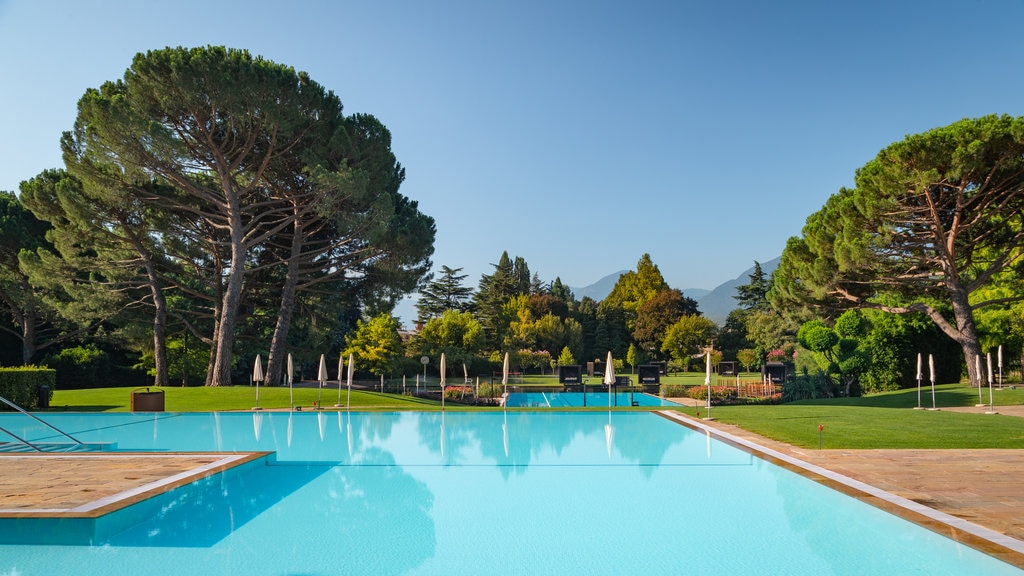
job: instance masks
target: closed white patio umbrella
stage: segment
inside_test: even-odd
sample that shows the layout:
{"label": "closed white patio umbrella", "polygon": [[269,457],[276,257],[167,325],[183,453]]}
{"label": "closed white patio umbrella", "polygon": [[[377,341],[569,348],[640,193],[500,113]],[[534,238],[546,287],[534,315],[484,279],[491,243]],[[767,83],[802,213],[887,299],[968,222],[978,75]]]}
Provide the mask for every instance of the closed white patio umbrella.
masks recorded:
{"label": "closed white patio umbrella", "polygon": [[440,382],[442,402],[442,409],[444,409],[444,404],[445,394],[444,394],[446,375],[445,376],[446,369],[446,358],[445,353],[442,352],[440,360]]}
{"label": "closed white patio umbrella", "polygon": [[322,390],[325,385],[328,378],[325,357],[322,353],[320,360],[318,375],[319,386],[318,389],[318,394],[317,409],[321,409],[321,400]]}
{"label": "closed white patio umbrella", "polygon": [[260,354],[257,354],[254,365],[252,379],[256,387],[256,404],[253,410],[260,410],[259,403],[259,383],[264,380],[264,375],[262,367]]}
{"label": "closed white patio umbrella", "polygon": [[612,352],[610,350],[607,355],[604,377],[604,382],[608,387],[608,397],[609,409],[611,406],[612,390],[612,386],[615,382],[615,376]]}

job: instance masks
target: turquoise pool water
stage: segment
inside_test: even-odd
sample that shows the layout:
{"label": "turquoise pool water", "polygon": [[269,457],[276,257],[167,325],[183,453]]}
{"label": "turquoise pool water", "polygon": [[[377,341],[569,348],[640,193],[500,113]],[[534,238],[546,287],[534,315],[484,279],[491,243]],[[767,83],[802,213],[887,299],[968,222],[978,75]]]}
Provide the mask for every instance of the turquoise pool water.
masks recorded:
{"label": "turquoise pool water", "polygon": [[[275,450],[275,459],[202,481],[125,511],[90,545],[0,545],[0,575],[131,575],[210,574],[257,575],[398,574],[689,574],[910,575],[1023,574],[1018,569],[656,415],[644,412],[510,412],[472,413],[395,413],[51,414],[46,418],[85,442],[116,442],[120,450]],[[40,442],[53,436],[21,415],[0,415],[0,426]],[[18,520],[0,522],[0,543],[29,528]]]}
{"label": "turquoise pool water", "polygon": [[637,406],[678,406],[678,404],[649,394],[623,392],[613,393],[610,397],[608,392],[535,392],[523,393],[510,393],[506,401],[506,407],[546,407],[553,408],[590,406],[599,407],[608,406],[610,400],[612,407],[623,406],[631,406],[634,401]]}

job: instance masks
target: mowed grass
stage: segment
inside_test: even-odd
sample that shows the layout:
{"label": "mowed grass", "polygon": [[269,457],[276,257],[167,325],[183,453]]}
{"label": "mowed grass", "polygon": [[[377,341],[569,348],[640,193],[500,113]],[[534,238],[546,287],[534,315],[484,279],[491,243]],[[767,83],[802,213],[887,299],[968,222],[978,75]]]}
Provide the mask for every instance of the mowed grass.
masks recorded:
{"label": "mowed grass", "polygon": [[[823,449],[915,448],[920,449],[968,449],[989,448],[1012,449],[1024,448],[1024,418],[999,414],[984,414],[985,408],[972,409],[968,414],[941,408],[972,407],[978,402],[978,391],[960,384],[936,386],[936,404],[941,410],[917,410],[917,388],[854,398],[811,400],[778,405],[760,406],[725,406],[712,408],[712,416],[720,422],[732,424],[770,438],[805,448],[817,448],[819,444],[819,424],[824,426],[821,435]],[[993,390],[996,411],[1002,406],[1024,404],[1024,388]],[[922,389],[921,406],[931,407],[931,387]],[[983,389],[983,399],[988,402],[988,390]]]}
{"label": "mowed grass", "polygon": [[[153,387],[141,390],[164,391],[165,411],[184,412],[249,410],[257,405],[256,388],[249,386],[232,386],[228,387]],[[129,411],[131,404],[131,392],[139,389],[115,387],[77,390],[55,390],[50,406],[50,411],[107,411],[114,412]],[[441,407],[439,402],[408,396],[353,390],[351,394],[351,408],[361,410],[404,409],[429,410]],[[319,397],[320,405],[333,409],[338,400],[338,388],[325,388],[321,391],[315,388],[293,388],[294,405],[306,410],[313,409]],[[290,405],[289,389],[285,387],[259,387],[258,407],[265,409],[287,409]],[[344,408],[348,400],[347,389],[341,389],[340,402]]]}

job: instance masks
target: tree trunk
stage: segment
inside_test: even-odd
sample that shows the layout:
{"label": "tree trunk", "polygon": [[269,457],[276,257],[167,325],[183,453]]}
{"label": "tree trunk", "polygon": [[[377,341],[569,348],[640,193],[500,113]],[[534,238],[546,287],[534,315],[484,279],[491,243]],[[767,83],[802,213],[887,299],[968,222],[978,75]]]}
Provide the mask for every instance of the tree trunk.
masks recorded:
{"label": "tree trunk", "polygon": [[211,344],[206,374],[205,386],[213,386],[216,362],[216,356],[217,350],[216,346],[212,345]]}
{"label": "tree trunk", "polygon": [[281,376],[287,348],[287,341],[292,319],[299,275],[300,259],[303,243],[303,227],[296,221],[290,249],[290,255],[287,265],[287,270],[284,282],[279,310],[268,356],[267,375],[267,381],[274,383],[282,382]]}
{"label": "tree trunk", "polygon": [[36,315],[29,311],[25,311],[20,314],[22,326],[22,357],[23,365],[29,365],[36,351],[35,342]]}
{"label": "tree trunk", "polygon": [[[231,371],[233,356],[234,329],[244,281],[246,252],[241,211],[237,192],[230,190],[226,194],[228,202],[228,216],[230,227],[230,241],[231,259],[214,341],[216,349],[211,386],[227,386],[231,384]],[[224,189],[229,189],[232,185],[228,182]]]}
{"label": "tree trunk", "polygon": [[154,336],[154,361],[155,369],[154,386],[165,387],[169,385],[168,364],[166,341],[167,306],[165,297],[157,277],[156,271],[151,259],[146,257],[146,270],[154,304],[153,332]]}
{"label": "tree trunk", "polygon": [[983,385],[984,377],[984,371],[976,369],[982,364],[981,349],[971,307],[968,300],[968,293],[957,283],[946,281],[950,288],[951,300],[956,327],[956,334],[951,334],[962,347],[964,359],[966,363],[971,387],[979,387]]}

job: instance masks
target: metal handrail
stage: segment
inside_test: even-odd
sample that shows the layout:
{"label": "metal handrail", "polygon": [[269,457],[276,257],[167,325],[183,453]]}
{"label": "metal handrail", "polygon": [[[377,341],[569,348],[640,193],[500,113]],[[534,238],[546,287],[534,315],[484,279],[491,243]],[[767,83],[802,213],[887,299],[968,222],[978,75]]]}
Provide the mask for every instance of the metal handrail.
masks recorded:
{"label": "metal handrail", "polygon": [[[9,406],[30,417],[47,427],[59,433],[80,446],[84,443],[61,430],[30,413],[14,403],[1,396],[0,395],[0,400]],[[11,435],[16,438],[18,436]]]}
{"label": "metal handrail", "polygon": [[37,446],[28,441],[1,427],[0,426],[0,431],[1,431],[14,438],[21,443],[26,445],[38,452],[43,452],[43,450]]}

